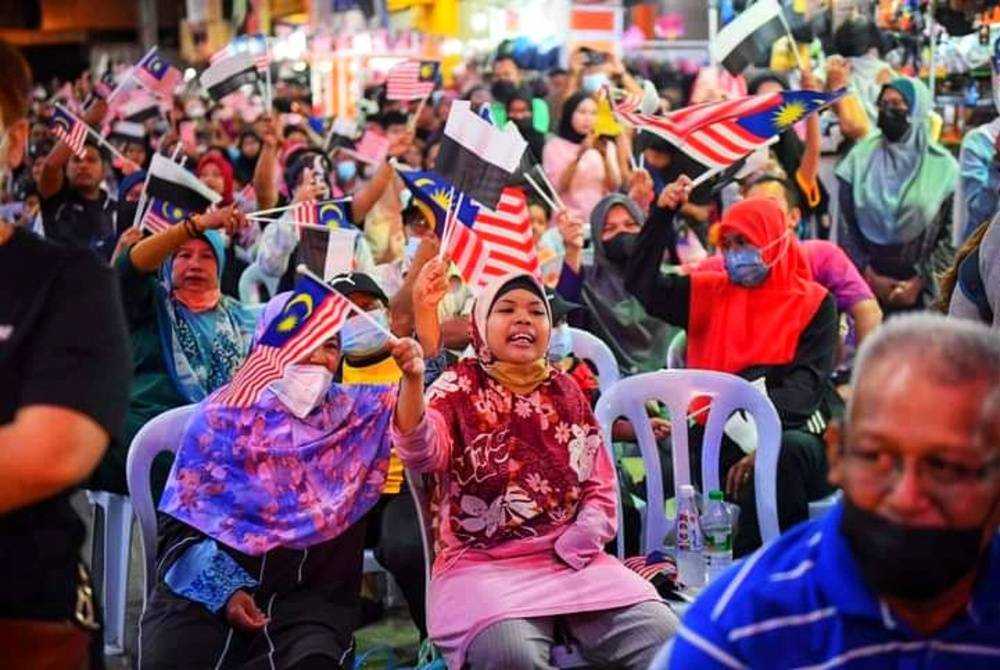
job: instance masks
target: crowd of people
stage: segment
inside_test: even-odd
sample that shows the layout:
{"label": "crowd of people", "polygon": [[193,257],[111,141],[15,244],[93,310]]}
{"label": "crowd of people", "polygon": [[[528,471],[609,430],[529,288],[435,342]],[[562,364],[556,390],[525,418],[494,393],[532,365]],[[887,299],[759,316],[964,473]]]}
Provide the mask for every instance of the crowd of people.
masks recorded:
{"label": "crowd of people", "polygon": [[[196,406],[175,457],[158,459],[150,478],[160,517],[155,583],[140,620],[139,668],[352,668],[355,630],[363,623],[361,561],[367,547],[401,587],[412,621],[452,668],[549,668],[553,647],[568,641],[596,668],[995,667],[1000,658],[1000,174],[996,121],[967,134],[958,161],[940,143],[929,89],[881,60],[872,24],[852,18],[837,31],[832,53],[814,68],[733,75],[710,65],[694,81],[690,103],[799,88],[850,92],[751,156],[739,171],[694,184],[693,160],[666,139],[613,122],[607,87],[645,91],[619,58],[575,50],[568,67],[533,77],[503,52],[482,69],[470,64],[421,104],[388,100],[383,86],[368,87],[365,131],[385,140],[385,158],[362,156],[351,141],[334,141],[312,115],[307,87],[279,81],[273,92],[291,111],[232,109],[188,89],[150,119],[108,125],[117,157],[91,138],[78,153],[50,132],[51,96],[63,87],[36,85],[17,50],[0,43],[0,169],[6,176],[0,225],[0,536],[0,636],[16,667],[31,667],[47,652],[59,668],[100,667],[100,617],[80,550],[86,530],[68,502],[78,487],[125,494],[128,447],[141,428],[173,407]],[[639,510],[618,500],[645,496],[611,455],[637,454],[636,429],[624,417],[612,425],[613,453],[592,410],[600,394],[596,368],[574,356],[570,327],[588,331],[606,343],[625,376],[675,365],[740,375],[766,394],[782,423],[776,483],[780,538],[761,548],[754,477],[756,438],[728,431],[722,438],[719,469],[727,500],[739,507],[732,568],[712,582],[685,612],[605,548],[622,524],[630,554],[638,552]],[[473,291],[442,251],[434,221],[396,172],[435,169],[451,104],[460,99],[518,129],[559,206],[524,183],[540,271],[505,276]],[[358,231],[325,288],[345,297],[355,313],[334,336],[312,347],[252,404],[234,408],[218,402],[251,352],[294,331],[319,301],[296,281],[308,249],[290,211],[264,219],[256,211],[345,197],[344,219]],[[136,224],[153,155],[174,156],[221,199],[217,205],[152,233]],[[673,430],[701,444],[705,420],[661,416],[650,407],[650,421],[664,461],[670,463]],[[809,504],[839,491],[841,498],[824,517],[809,521]],[[109,106],[98,96],[80,115],[101,129]],[[97,88],[86,73],[70,85],[81,101]],[[701,488],[701,453],[691,449],[692,483]],[[432,531],[431,564],[425,567],[422,519]],[[823,128],[838,127],[841,144],[823,149]],[[675,495],[672,468],[663,467],[665,495]],[[427,510],[416,509],[411,485],[430,500]],[[678,105],[663,91],[658,114]]]}

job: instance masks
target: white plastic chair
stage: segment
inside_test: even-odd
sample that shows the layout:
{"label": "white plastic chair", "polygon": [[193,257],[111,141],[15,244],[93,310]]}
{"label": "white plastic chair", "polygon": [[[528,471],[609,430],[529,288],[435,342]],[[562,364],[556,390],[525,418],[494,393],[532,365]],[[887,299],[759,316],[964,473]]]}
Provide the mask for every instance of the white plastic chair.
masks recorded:
{"label": "white plastic chair", "polygon": [[[430,609],[430,586],[434,556],[434,543],[431,520],[429,516],[430,504],[429,498],[421,475],[406,468],[405,474],[408,486],[414,501],[421,533],[421,538],[424,556],[425,574],[425,611],[429,613]],[[584,668],[589,667],[572,644],[553,645],[550,656],[550,661],[555,667],[567,670],[575,668]]]}
{"label": "white plastic chair", "polygon": [[169,410],[157,416],[145,424],[135,436],[130,447],[126,464],[126,475],[128,487],[137,519],[142,543],[144,574],[144,604],[155,583],[155,571],[157,528],[156,512],[150,488],[150,469],[155,458],[162,452],[176,453],[197,405],[191,404]]}
{"label": "white plastic chair", "polygon": [[95,590],[100,596],[100,602],[104,618],[104,654],[111,656],[122,655],[125,651],[125,621],[130,553],[132,532],[132,505],[128,496],[104,491],[86,490],[86,496],[95,509],[91,561],[94,571]]}
{"label": "white plastic chair", "polygon": [[686,368],[686,333],[680,330],[673,338],[668,348],[666,366],[667,369],[682,369]]}
{"label": "white plastic chair", "polygon": [[[644,553],[660,547],[671,526],[665,512],[659,454],[646,409],[647,400],[656,400],[665,404],[675,427],[671,434],[675,490],[690,482],[689,448],[686,416],[693,398],[704,395],[712,398],[702,448],[702,482],[705,491],[720,489],[719,456],[723,429],[728,417],[737,409],[746,410],[753,418],[758,432],[758,445],[754,470],[758,519],[762,539],[766,543],[779,535],[776,495],[777,464],[780,447],[781,427],[777,412],[768,398],[743,379],[731,374],[700,370],[667,370],[636,375],[622,380],[599,398],[595,413],[609,443],[612,423],[620,416],[626,416],[634,427],[645,467],[647,504],[640,549]],[[619,525],[619,546],[623,545],[623,528]]]}
{"label": "white plastic chair", "polygon": [[570,331],[572,339],[572,352],[578,358],[589,361],[597,367],[598,383],[601,392],[604,392],[621,378],[619,367],[612,351],[601,339],[586,331],[571,327]]}

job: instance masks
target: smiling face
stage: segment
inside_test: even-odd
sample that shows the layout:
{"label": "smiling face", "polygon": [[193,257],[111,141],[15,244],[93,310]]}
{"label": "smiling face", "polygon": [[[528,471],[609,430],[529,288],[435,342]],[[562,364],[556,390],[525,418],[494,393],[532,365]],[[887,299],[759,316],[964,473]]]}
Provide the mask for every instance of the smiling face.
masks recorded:
{"label": "smiling face", "polygon": [[209,243],[201,239],[193,239],[187,241],[179,247],[174,256],[172,267],[172,282],[175,289],[191,291],[208,291],[218,288],[218,267],[216,258]]}
{"label": "smiling face", "polygon": [[531,363],[544,357],[548,349],[551,327],[545,304],[536,294],[524,289],[515,289],[502,294],[496,301],[487,319],[486,327],[487,345],[495,357],[500,361],[514,363]]}

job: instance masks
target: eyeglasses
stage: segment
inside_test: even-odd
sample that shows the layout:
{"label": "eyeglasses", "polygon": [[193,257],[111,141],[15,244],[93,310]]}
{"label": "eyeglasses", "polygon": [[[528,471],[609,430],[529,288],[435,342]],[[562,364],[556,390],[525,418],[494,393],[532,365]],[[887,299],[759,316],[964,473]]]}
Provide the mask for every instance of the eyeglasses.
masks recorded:
{"label": "eyeglasses", "polygon": [[[990,478],[996,470],[1000,469],[1000,457],[992,459],[980,466],[974,467],[954,462],[935,456],[927,456],[916,460],[917,476],[927,489],[953,489],[980,484]],[[898,483],[904,470],[904,457],[898,453],[877,449],[845,448],[844,455],[854,462],[857,472],[864,477],[869,485],[880,486],[890,489]]]}

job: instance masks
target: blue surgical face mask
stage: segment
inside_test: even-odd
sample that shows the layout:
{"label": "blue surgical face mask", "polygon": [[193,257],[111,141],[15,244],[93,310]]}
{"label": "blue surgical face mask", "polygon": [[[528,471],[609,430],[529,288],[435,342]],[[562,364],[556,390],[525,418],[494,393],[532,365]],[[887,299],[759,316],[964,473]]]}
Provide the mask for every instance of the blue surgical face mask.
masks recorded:
{"label": "blue surgical face mask", "polygon": [[[388,339],[386,332],[388,328],[388,314],[384,308],[367,312],[367,316],[371,319],[358,315],[348,320],[340,330],[341,350],[344,355],[357,358],[371,355],[382,351],[386,346]],[[385,330],[379,328],[370,321],[373,320],[382,326]]]}
{"label": "blue surgical face mask", "polygon": [[564,359],[572,353],[572,337],[569,325],[564,323],[551,330],[550,340],[548,350],[548,359],[552,362],[557,362]]}
{"label": "blue surgical face mask", "polygon": [[352,161],[342,161],[337,163],[336,169],[337,173],[337,178],[340,183],[347,183],[357,175],[357,165]]}
{"label": "blue surgical face mask", "polygon": [[749,245],[745,245],[723,252],[725,269],[731,282],[744,287],[755,287],[760,285],[767,277],[769,270],[762,257],[760,249]]}
{"label": "blue surgical face mask", "polygon": [[583,76],[581,84],[583,91],[589,94],[594,93],[610,83],[607,74],[602,72],[588,74]]}

